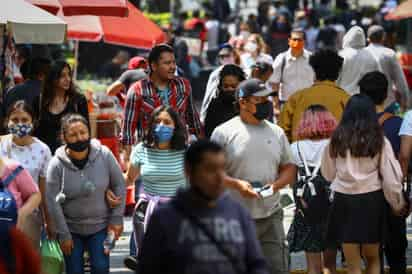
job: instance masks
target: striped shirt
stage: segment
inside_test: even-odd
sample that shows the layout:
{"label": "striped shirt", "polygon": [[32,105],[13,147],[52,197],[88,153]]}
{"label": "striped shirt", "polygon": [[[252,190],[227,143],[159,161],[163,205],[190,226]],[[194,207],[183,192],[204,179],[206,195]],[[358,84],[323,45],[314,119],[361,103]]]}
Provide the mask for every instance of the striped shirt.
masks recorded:
{"label": "striped shirt", "polygon": [[179,77],[177,77],[169,81],[168,93],[167,94],[168,98],[161,98],[152,81],[148,78],[143,79],[132,85],[128,92],[127,96],[121,135],[121,142],[126,145],[131,145],[136,143],[135,137],[136,129],[139,137],[143,136],[144,131],[147,127],[148,122],[154,109],[163,104],[164,102],[180,114],[184,125],[188,126],[190,133],[200,137],[202,133],[202,127],[200,122],[198,113],[193,103],[190,82],[186,79]]}
{"label": "striped shirt", "polygon": [[164,196],[168,197],[175,196],[176,191],[179,187],[187,185],[184,173],[184,150],[162,150],[146,147],[143,143],[139,143],[133,150],[131,156],[131,162],[133,166],[140,167],[140,177],[142,180],[144,192],[154,196]]}

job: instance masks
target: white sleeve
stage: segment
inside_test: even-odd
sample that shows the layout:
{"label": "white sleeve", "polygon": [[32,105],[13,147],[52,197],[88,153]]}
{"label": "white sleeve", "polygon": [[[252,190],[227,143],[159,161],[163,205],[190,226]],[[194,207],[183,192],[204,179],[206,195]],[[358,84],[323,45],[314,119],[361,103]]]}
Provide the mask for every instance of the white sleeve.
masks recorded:
{"label": "white sleeve", "polygon": [[284,59],[284,53],[280,53],[282,54],[278,54],[273,63],[273,72],[268,81],[268,82],[278,84],[276,83],[280,83],[281,79],[282,68],[282,64]]}
{"label": "white sleeve", "polygon": [[404,117],[399,133],[400,136],[404,135],[408,136],[412,136],[412,111],[408,111]]}

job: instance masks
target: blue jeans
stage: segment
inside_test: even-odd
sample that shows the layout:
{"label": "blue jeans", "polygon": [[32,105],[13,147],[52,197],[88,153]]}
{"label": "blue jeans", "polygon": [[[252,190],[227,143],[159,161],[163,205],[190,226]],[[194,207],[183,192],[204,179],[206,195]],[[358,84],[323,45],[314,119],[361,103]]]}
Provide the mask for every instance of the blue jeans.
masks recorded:
{"label": "blue jeans", "polygon": [[85,236],[84,235],[72,234],[73,244],[74,242],[74,247],[70,256],[65,256],[66,274],[84,274],[84,251],[88,250],[90,258],[91,270],[91,274],[109,274],[109,269],[110,261],[108,256],[104,254],[104,249],[103,244],[105,239],[107,235],[107,228],[94,234]]}

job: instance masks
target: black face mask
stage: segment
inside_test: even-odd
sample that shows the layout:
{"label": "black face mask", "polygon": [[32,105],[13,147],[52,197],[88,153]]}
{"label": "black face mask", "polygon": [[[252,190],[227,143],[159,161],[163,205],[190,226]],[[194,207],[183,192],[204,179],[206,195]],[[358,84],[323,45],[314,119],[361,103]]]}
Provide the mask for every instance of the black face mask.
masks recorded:
{"label": "black face mask", "polygon": [[235,101],[235,93],[233,92],[226,91],[228,92],[226,92],[222,90],[220,96],[219,96],[224,104],[229,105],[233,105],[233,104]]}
{"label": "black face mask", "polygon": [[82,152],[89,148],[90,144],[90,139],[88,139],[84,141],[79,141],[72,143],[67,143],[67,147],[71,150],[75,152]]}
{"label": "black face mask", "polygon": [[266,119],[270,115],[272,106],[272,102],[271,101],[267,101],[267,102],[256,104],[256,112],[254,113],[254,117],[258,120],[262,120]]}

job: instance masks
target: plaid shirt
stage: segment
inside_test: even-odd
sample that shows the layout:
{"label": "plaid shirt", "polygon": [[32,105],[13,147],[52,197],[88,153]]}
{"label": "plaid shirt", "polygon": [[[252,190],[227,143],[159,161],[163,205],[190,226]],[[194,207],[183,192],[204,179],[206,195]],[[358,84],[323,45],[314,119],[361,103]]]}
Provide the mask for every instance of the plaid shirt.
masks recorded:
{"label": "plaid shirt", "polygon": [[[136,129],[140,138],[142,137],[147,127],[152,111],[159,106],[162,105],[162,101],[156,90],[156,88],[150,78],[145,78],[132,85],[128,91],[121,134],[121,142],[125,145],[132,145],[136,143],[135,136]],[[189,80],[179,77],[177,77],[169,82],[168,102],[171,107],[180,114],[184,125],[188,125],[190,133],[196,135],[198,138],[202,133],[202,127],[200,122],[198,113],[194,106],[191,91],[191,86]]]}

